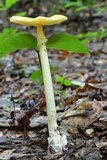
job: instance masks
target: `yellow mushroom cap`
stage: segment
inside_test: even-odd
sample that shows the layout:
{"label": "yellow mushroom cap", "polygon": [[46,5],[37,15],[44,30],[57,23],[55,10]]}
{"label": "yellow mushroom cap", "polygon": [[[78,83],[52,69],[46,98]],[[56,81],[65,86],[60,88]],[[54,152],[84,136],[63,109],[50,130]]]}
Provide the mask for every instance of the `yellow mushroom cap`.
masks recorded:
{"label": "yellow mushroom cap", "polygon": [[12,16],[10,19],[10,21],[15,23],[27,26],[35,26],[35,27],[40,25],[43,26],[53,25],[64,21],[67,20],[67,17],[62,15],[54,15],[50,17],[46,17],[40,16],[36,18],[23,17],[19,16]]}

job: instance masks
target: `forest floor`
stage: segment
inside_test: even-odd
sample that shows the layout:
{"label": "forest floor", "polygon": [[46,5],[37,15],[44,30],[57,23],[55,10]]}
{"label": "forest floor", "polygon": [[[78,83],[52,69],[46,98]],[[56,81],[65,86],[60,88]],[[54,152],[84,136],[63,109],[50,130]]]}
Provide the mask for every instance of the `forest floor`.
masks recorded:
{"label": "forest floor", "polygon": [[[17,51],[8,55],[0,61],[0,132],[0,160],[30,160],[28,159],[37,160],[106,160],[107,156],[107,36],[101,40],[95,40],[86,44],[91,54],[82,54],[66,52],[66,51],[49,50],[49,57],[51,66],[55,66],[56,68],[52,73],[55,95],[55,99],[57,111],[58,123],[60,132],[66,134],[68,142],[66,149],[62,154],[57,154],[49,153],[48,148],[48,140],[46,105],[44,90],[44,86],[31,81],[30,78],[31,73],[40,67],[38,56],[33,50],[25,50]],[[85,32],[91,30],[96,30],[102,26],[107,26],[107,12],[105,12],[100,15],[94,15],[90,21],[86,13],[84,16],[72,19],[69,12],[68,13],[69,20],[62,25],[53,26],[44,30],[47,34],[51,35],[52,33],[63,32],[74,34],[78,32]],[[74,82],[70,87],[56,82],[55,77],[57,74]],[[23,122],[31,112],[32,114],[29,127],[21,128],[18,125],[18,119],[22,119]],[[11,118],[14,109],[16,114],[15,120],[14,122]],[[30,32],[34,33],[33,28]]]}

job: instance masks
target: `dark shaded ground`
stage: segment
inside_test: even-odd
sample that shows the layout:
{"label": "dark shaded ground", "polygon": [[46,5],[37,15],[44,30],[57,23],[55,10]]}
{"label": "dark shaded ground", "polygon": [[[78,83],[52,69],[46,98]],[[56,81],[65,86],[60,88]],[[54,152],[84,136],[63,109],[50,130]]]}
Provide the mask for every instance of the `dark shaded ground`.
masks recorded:
{"label": "dark shaded ground", "polygon": [[[68,144],[64,153],[60,155],[56,154],[51,154],[48,150],[48,146],[47,139],[48,135],[47,128],[47,119],[45,105],[45,98],[43,89],[43,85],[38,85],[30,80],[30,75],[34,70],[39,68],[39,61],[36,53],[31,50],[17,51],[16,53],[8,55],[5,59],[1,60],[0,75],[0,149],[0,159],[3,160],[21,159],[26,160],[30,159],[35,160],[74,160],[106,160],[107,154],[107,68],[106,70],[107,62],[107,40],[106,36],[103,40],[98,40],[88,43],[87,45],[90,51],[90,55],[86,55],[66,52],[62,51],[49,51],[50,64],[57,67],[53,74],[53,80],[54,84],[56,105],[58,112],[58,121],[61,132],[66,134],[68,139]],[[50,28],[45,29],[45,32],[49,34],[60,32],[68,32],[74,34],[78,32],[85,32],[89,30],[97,30],[101,25],[105,27],[107,24],[107,12],[102,13],[100,16],[94,15],[91,19],[86,17],[84,12],[84,17],[79,16],[75,17],[70,16],[69,11],[64,10],[60,10],[60,12],[68,15],[69,19],[65,24]],[[18,118],[27,112],[29,113],[33,111],[33,115],[30,119],[30,125],[27,129],[27,132],[17,126],[17,119],[15,123],[15,128],[10,116],[11,109],[14,110],[15,105],[16,114]],[[78,81],[80,86],[74,86],[69,87],[56,83],[55,78],[57,74],[69,79]],[[48,15],[48,9],[42,6],[41,10],[43,15]],[[40,12],[39,10],[35,14],[35,9],[34,7],[31,16]],[[26,3],[26,7],[29,11],[32,7],[28,7]],[[9,15],[14,14],[14,8]],[[33,28],[30,32],[34,33]],[[51,6],[51,3],[47,4]],[[26,28],[22,29],[26,31]],[[13,99],[10,99],[11,95]]]}

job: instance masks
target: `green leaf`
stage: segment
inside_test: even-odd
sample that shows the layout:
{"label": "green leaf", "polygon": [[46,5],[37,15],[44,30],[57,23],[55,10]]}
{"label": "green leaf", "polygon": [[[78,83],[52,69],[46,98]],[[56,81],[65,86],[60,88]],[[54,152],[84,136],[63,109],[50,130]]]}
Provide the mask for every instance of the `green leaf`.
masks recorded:
{"label": "green leaf", "polygon": [[34,82],[37,82],[38,85],[41,85],[43,82],[42,72],[41,69],[39,69],[32,73],[31,77],[30,75],[30,79]]}
{"label": "green leaf", "polygon": [[[36,70],[35,73],[34,71],[30,77],[30,79],[34,82],[38,81],[38,84],[42,84],[43,82],[42,73],[41,69]],[[51,73],[57,69],[57,67],[51,66],[50,67]]]}
{"label": "green leaf", "polygon": [[3,7],[3,3],[1,1],[0,3],[0,7]]}
{"label": "green leaf", "polygon": [[42,72],[41,69],[36,70],[35,73],[34,71],[30,77],[30,79],[34,82],[39,78],[42,76]]}
{"label": "green leaf", "polygon": [[18,12],[20,13],[16,13],[15,16],[24,16],[28,13],[26,12]]}
{"label": "green leaf", "polygon": [[82,33],[80,33],[75,36],[79,39],[84,38],[84,34]]}
{"label": "green leaf", "polygon": [[80,6],[82,7],[78,7],[75,11],[76,12],[82,11],[88,9],[88,6]]}
{"label": "green leaf", "polygon": [[61,84],[67,86],[65,87],[73,86],[71,87],[78,86],[82,86],[80,87],[84,86],[85,83],[84,82],[80,82],[75,80],[70,81],[70,80],[64,77],[57,75],[55,77],[56,82],[60,83]]}
{"label": "green leaf", "polygon": [[55,66],[50,66],[50,69],[51,73],[52,73],[57,70],[57,67]]}
{"label": "green leaf", "polygon": [[78,53],[82,53],[89,54],[89,52],[86,46],[81,42],[74,36],[69,34],[54,34],[56,35],[52,35],[51,38],[50,36],[47,42],[47,48],[51,48],[56,49],[65,50]]}
{"label": "green leaf", "polygon": [[74,2],[70,2],[65,5],[65,8],[75,7],[73,8],[78,7],[82,5],[82,2],[81,1],[78,1]]}
{"label": "green leaf", "polygon": [[[0,44],[0,58],[4,56],[8,53],[19,49],[27,48],[31,48],[36,50],[38,49],[37,46],[37,41],[35,37],[33,35],[24,33],[18,33],[14,35],[13,34],[9,37],[8,38],[6,37],[3,41],[3,38]],[[51,36],[48,41],[46,45],[47,45],[47,48],[50,48],[64,50],[70,51],[78,53],[84,53],[88,54],[89,53],[87,47],[83,45],[83,43],[81,42],[75,37],[69,34],[56,34],[52,36]]]}
{"label": "green leaf", "polygon": [[18,49],[27,48],[31,48],[36,50],[37,48],[37,41],[35,37],[33,35],[29,34],[21,33],[19,33],[15,35],[10,37],[10,38],[5,39],[5,40],[0,43],[0,58],[6,55],[7,53],[18,50]]}
{"label": "green leaf", "polygon": [[61,83],[63,85],[67,86],[71,86],[72,85],[71,81],[66,78],[62,77],[58,75],[56,75],[55,78],[56,82]]}
{"label": "green leaf", "polygon": [[0,8],[3,8],[4,6],[4,5],[1,1],[0,3]]}
{"label": "green leaf", "polygon": [[13,36],[16,32],[17,34],[17,29],[13,28],[4,28],[1,34],[0,35],[0,43],[4,40],[8,38],[6,37],[10,37]]}
{"label": "green leaf", "polygon": [[21,0],[6,0],[6,5],[5,3],[6,9],[9,9],[11,6]]}
{"label": "green leaf", "polygon": [[5,10],[5,7],[3,3],[1,1],[0,3],[0,11]]}

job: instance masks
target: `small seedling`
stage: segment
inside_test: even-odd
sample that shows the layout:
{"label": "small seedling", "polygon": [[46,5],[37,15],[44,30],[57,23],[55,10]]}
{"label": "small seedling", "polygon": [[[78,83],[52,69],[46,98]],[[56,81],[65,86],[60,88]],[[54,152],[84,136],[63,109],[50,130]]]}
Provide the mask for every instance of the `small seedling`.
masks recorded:
{"label": "small seedling", "polygon": [[0,49],[0,57],[4,56],[8,53],[15,50],[23,48],[32,48],[36,50],[39,50],[40,61],[42,69],[43,78],[45,91],[46,101],[47,111],[48,121],[48,125],[49,137],[48,139],[49,145],[54,152],[62,153],[63,149],[65,149],[66,143],[67,145],[67,140],[65,135],[60,135],[60,133],[58,129],[56,114],[56,110],[55,103],[53,87],[49,63],[47,51],[47,48],[59,49],[76,52],[79,53],[84,53],[88,54],[89,53],[86,47],[75,37],[69,34],[60,34],[60,33],[53,35],[47,39],[46,38],[43,32],[43,26],[53,25],[61,22],[67,20],[67,17],[60,15],[55,15],[49,18],[44,17],[30,18],[26,17],[14,16],[10,19],[11,21],[12,22],[17,23],[23,25],[36,27],[37,31],[37,40],[33,35],[22,33],[15,34],[15,35],[8,38],[1,42]]}

